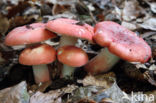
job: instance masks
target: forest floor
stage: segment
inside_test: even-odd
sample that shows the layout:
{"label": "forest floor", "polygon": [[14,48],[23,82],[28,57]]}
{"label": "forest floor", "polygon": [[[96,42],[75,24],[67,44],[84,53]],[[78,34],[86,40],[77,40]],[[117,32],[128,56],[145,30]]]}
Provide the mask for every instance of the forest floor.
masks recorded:
{"label": "forest floor", "polygon": [[[0,103],[156,103],[156,4],[155,0],[0,0]],[[57,60],[53,63],[49,64],[49,68],[51,79],[52,81],[38,84],[35,83],[33,75],[32,67],[19,64],[18,59],[20,52],[25,48],[6,46],[4,43],[5,38],[8,33],[13,29],[20,26],[26,25],[37,22],[43,22],[45,23],[51,20],[64,17],[65,18],[75,19],[83,23],[87,23],[93,26],[97,23],[101,21],[113,21],[118,23],[137,34],[145,40],[151,48],[152,52],[152,56],[150,60],[144,64],[124,61],[125,60],[120,60],[111,70],[106,73],[103,73],[95,75],[91,75],[85,71],[83,67],[79,68],[76,68],[74,75],[74,80],[67,80],[60,77],[60,64]],[[77,46],[82,48],[88,55],[90,60],[99,53],[102,48],[99,45],[90,43],[85,40],[78,40]],[[60,37],[59,36],[50,41],[50,45],[53,45],[56,49],[58,46]]]}

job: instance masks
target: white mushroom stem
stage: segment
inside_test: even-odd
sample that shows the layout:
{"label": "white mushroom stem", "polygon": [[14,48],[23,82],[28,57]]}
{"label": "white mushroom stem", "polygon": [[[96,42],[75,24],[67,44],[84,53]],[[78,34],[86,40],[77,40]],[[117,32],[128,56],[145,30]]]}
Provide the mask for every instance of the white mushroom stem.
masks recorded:
{"label": "white mushroom stem", "polygon": [[61,76],[64,78],[69,79],[73,79],[73,75],[75,68],[76,67],[72,67],[65,64],[63,64],[63,67]]}
{"label": "white mushroom stem", "polygon": [[31,66],[33,67],[33,71],[36,84],[37,83],[48,81],[50,81],[50,77],[48,67],[46,64],[41,64],[43,65],[35,65]]}
{"label": "white mushroom stem", "polygon": [[[75,45],[77,41],[77,38],[69,36],[67,36],[63,35],[60,39],[60,43],[59,47],[65,46],[68,45]],[[63,64],[63,66],[61,76],[64,78],[69,79],[73,79],[73,73],[75,69],[75,67],[73,67]]]}
{"label": "white mushroom stem", "polygon": [[105,49],[102,49],[100,53],[88,62],[85,66],[86,71],[87,71],[94,75],[102,72],[106,72],[110,70],[119,60],[120,59],[119,57],[115,55],[110,52],[109,51],[107,48],[103,48]]}
{"label": "white mushroom stem", "polygon": [[60,39],[60,42],[59,47],[65,46],[68,45],[75,45],[77,41],[77,38],[69,36],[67,36],[63,35]]}

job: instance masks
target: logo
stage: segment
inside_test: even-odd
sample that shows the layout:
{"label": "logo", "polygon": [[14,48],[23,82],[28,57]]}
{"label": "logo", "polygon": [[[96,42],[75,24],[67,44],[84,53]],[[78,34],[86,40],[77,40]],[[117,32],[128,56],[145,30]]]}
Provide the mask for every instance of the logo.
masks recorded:
{"label": "logo", "polygon": [[132,94],[128,95],[125,93],[123,93],[124,95],[122,98],[123,101],[130,101],[130,103],[141,102],[153,102],[155,98],[156,97],[152,94],[147,94],[149,95],[142,93],[144,92],[135,92],[137,93],[132,92],[130,93]]}

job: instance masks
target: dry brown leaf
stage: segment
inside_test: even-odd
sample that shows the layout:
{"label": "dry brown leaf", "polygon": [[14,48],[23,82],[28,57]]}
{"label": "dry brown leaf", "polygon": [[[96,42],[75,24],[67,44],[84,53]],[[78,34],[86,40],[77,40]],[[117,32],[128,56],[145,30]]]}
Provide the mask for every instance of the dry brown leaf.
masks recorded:
{"label": "dry brown leaf", "polygon": [[17,4],[21,1],[25,1],[23,0],[1,0],[1,2],[6,4],[9,3],[12,5],[19,5]]}
{"label": "dry brown leaf", "polygon": [[30,101],[30,103],[62,103],[62,99],[61,98],[64,94],[69,93],[71,93],[78,87],[74,85],[67,85],[69,86],[59,89],[50,91],[47,93],[36,92],[35,94],[31,96]]}
{"label": "dry brown leaf", "polygon": [[53,16],[47,15],[43,16],[43,19],[48,20],[52,20],[58,18],[70,18],[68,19],[76,18],[76,15],[72,13],[68,12],[64,12],[66,13],[58,14]]}
{"label": "dry brown leaf", "polygon": [[66,11],[70,11],[71,9],[70,5],[63,5],[55,4],[52,9],[52,13],[53,15],[60,14]]}
{"label": "dry brown leaf", "polygon": [[107,81],[102,80],[104,81],[100,80],[102,81],[100,81],[94,78],[94,77],[90,75],[86,77],[81,81],[82,80],[78,80],[78,82],[83,84],[84,86],[95,85],[93,86],[98,86],[106,88],[109,88],[111,86],[108,86]]}
{"label": "dry brown leaf", "polygon": [[123,97],[128,94],[124,93],[123,93],[117,85],[115,81],[116,80],[112,78],[114,77],[107,77],[102,75],[100,76],[96,77],[100,79],[96,79],[92,76],[88,76],[83,80],[80,82],[82,83],[86,86],[82,87],[80,87],[75,90],[70,98],[72,102],[73,101],[78,101],[82,99],[86,98],[90,100],[96,101],[98,103],[101,101],[102,101],[102,99],[110,97],[110,99],[113,99],[111,100],[116,102],[114,103],[126,103],[122,100],[124,99],[118,99]]}
{"label": "dry brown leaf", "polygon": [[15,17],[10,19],[9,22],[10,20],[10,25],[9,29],[11,29],[15,28],[19,26],[23,26],[23,25],[31,23],[33,21],[33,17],[29,16],[17,16]]}
{"label": "dry brown leaf", "polygon": [[137,1],[136,0],[128,1],[126,0],[125,3],[123,10],[122,17],[125,21],[130,21],[136,19],[139,15],[140,17],[140,15],[142,11]]}
{"label": "dry brown leaf", "polygon": [[144,21],[142,24],[138,24],[139,26],[145,29],[149,29],[155,31],[156,31],[156,18],[152,17],[154,18],[149,18],[145,20]]}
{"label": "dry brown leaf", "polygon": [[38,84],[35,84],[31,86],[29,90],[33,93],[37,91],[44,92],[49,85],[51,85],[52,82],[50,81],[42,83]]}
{"label": "dry brown leaf", "polygon": [[143,37],[141,38],[147,38],[151,37],[151,36],[156,34],[156,32],[150,31],[146,32],[145,32],[139,36]]}
{"label": "dry brown leaf", "polygon": [[156,2],[149,3],[148,1],[148,3],[150,6],[151,11],[154,13],[156,13]]}
{"label": "dry brown leaf", "polygon": [[134,24],[127,22],[124,21],[120,24],[130,30],[136,30],[137,28],[138,27]]}
{"label": "dry brown leaf", "polygon": [[93,0],[94,4],[95,2],[97,6],[98,4],[99,8],[104,9],[104,10],[108,8],[109,7],[107,6],[112,7],[112,4],[113,0]]}
{"label": "dry brown leaf", "polygon": [[[96,101],[88,99],[89,98],[84,98],[78,101],[76,101],[73,103],[98,103]],[[68,102],[68,103],[72,103],[73,102]]]}
{"label": "dry brown leaf", "polygon": [[73,3],[77,2],[77,0],[45,0],[45,2],[55,4],[65,5],[68,4],[75,4]]}
{"label": "dry brown leaf", "polygon": [[115,103],[112,99],[108,98],[105,98],[103,99],[98,103]]}
{"label": "dry brown leaf", "polygon": [[62,101],[60,97],[59,97],[61,94],[61,92],[57,91],[51,91],[53,92],[46,93],[36,92],[30,99],[30,103],[62,103]]}
{"label": "dry brown leaf", "polygon": [[27,92],[27,86],[26,82],[23,82],[19,83],[19,84],[12,87],[1,90],[0,91],[0,103],[29,103],[29,94]]}
{"label": "dry brown leaf", "polygon": [[30,7],[30,4],[26,1],[22,1],[24,2],[19,2],[18,5],[13,6],[8,8],[8,13],[7,17],[10,18],[14,16],[19,13],[22,13],[26,8]]}
{"label": "dry brown leaf", "polygon": [[0,34],[4,35],[7,31],[9,27],[10,24],[8,19],[0,14]]}

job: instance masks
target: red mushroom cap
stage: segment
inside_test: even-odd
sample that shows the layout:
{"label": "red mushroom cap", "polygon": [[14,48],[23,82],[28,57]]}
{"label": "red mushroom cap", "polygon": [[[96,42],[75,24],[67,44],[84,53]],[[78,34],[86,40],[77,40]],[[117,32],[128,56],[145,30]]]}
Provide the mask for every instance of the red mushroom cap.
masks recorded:
{"label": "red mushroom cap", "polygon": [[6,37],[5,42],[6,45],[11,46],[19,45],[28,44],[39,42],[55,37],[56,35],[49,31],[45,29],[45,24],[43,23],[32,23],[34,24],[27,25],[20,27],[18,27],[14,29],[10,32],[9,33]]}
{"label": "red mushroom cap", "polygon": [[71,36],[81,38],[92,41],[92,37],[94,33],[93,31],[93,27],[87,24],[81,24],[83,25],[77,24],[80,22],[78,21],[70,19],[60,18],[58,19],[57,19],[50,21],[46,24],[46,28],[51,31],[57,33],[62,34],[60,35],[64,35]]}
{"label": "red mushroom cap", "polygon": [[95,35],[93,37],[97,44],[108,47],[109,51],[122,58],[123,59],[124,59],[131,62],[141,62],[143,63],[147,61],[151,56],[151,49],[147,43],[141,38],[139,37],[133,32],[118,24],[114,22],[108,21],[103,21],[105,22],[101,22],[97,24],[96,23],[95,30]]}
{"label": "red mushroom cap", "polygon": [[73,46],[71,46],[67,45],[69,46],[64,46],[59,48],[57,52],[57,54],[58,60],[64,64],[74,67],[78,67],[82,66],[88,62],[88,55],[84,52],[86,51],[84,51],[80,48]]}
{"label": "red mushroom cap", "polygon": [[27,48],[23,51],[22,52],[19,57],[19,61],[21,64],[28,65],[34,65],[47,64],[53,62],[56,58],[56,52],[54,48],[49,45],[45,44],[41,44],[43,45],[40,45],[36,47],[31,48]]}

